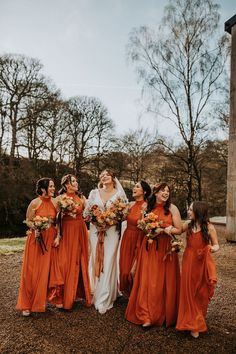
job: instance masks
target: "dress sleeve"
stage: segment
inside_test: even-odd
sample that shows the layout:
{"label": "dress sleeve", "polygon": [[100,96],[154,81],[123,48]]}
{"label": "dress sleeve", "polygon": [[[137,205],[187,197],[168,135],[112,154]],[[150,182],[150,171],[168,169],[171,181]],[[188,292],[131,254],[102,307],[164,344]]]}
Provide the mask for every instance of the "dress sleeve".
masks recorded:
{"label": "dress sleeve", "polygon": [[92,189],[89,195],[86,203],[85,208],[88,208],[95,204],[96,195],[97,191],[97,189],[94,189],[93,191]]}

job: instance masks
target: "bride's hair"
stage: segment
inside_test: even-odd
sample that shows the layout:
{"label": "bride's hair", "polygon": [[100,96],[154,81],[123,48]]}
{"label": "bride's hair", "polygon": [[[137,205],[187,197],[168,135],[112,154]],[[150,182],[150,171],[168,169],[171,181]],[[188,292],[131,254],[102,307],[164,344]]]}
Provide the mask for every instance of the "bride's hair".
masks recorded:
{"label": "bride's hair", "polygon": [[112,177],[112,180],[114,188],[116,188],[116,182],[115,177],[116,179],[115,173],[110,169],[105,169],[100,173],[99,178],[100,180],[98,184],[98,188],[102,188],[103,186],[102,182],[101,181],[101,177],[105,171],[106,172]]}

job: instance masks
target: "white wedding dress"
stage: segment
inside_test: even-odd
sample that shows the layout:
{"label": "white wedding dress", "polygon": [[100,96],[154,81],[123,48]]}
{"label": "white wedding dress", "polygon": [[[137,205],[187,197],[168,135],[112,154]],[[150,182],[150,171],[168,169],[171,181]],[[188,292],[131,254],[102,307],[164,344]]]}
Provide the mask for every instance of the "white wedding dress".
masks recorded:
{"label": "white wedding dress", "polygon": [[[106,232],[104,240],[104,260],[103,271],[98,279],[95,275],[95,263],[97,240],[98,240],[96,227],[90,223],[90,239],[91,251],[89,263],[89,271],[91,288],[93,295],[93,303],[96,309],[102,314],[113,307],[113,302],[117,299],[118,291],[118,268],[117,255],[119,240],[119,233],[116,228],[116,226],[111,226]],[[95,204],[99,206],[102,210],[105,206],[100,196],[99,190],[96,189],[91,191],[88,199],[87,206],[91,206]],[[124,194],[119,190],[105,203],[107,208],[116,198],[120,197],[124,198]]]}

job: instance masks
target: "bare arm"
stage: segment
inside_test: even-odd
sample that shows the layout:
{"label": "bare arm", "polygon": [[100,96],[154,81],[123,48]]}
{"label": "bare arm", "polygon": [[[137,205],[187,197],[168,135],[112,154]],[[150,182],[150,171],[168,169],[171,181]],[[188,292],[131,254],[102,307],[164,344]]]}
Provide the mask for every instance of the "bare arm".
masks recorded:
{"label": "bare arm", "polygon": [[216,231],[215,227],[211,224],[209,222],[208,227],[208,231],[210,238],[211,243],[210,248],[211,252],[217,252],[219,249],[219,245]]}
{"label": "bare arm", "polygon": [[182,225],[182,232],[186,232],[188,228],[190,221],[191,220],[187,221]]}
{"label": "bare arm", "polygon": [[26,219],[31,220],[36,216],[35,211],[36,213],[36,209],[40,206],[41,202],[42,201],[38,198],[37,198],[33,200],[32,200],[27,209],[26,215]]}
{"label": "bare arm", "polygon": [[178,235],[182,233],[182,225],[180,213],[178,209],[175,205],[171,204],[170,209],[170,211],[172,215],[173,225],[171,225],[165,228],[164,231],[168,234]]}
{"label": "bare arm", "polygon": [[60,197],[60,196],[55,197],[57,198],[51,198],[53,204],[57,212],[59,212],[58,201]]}
{"label": "bare arm", "polygon": [[87,200],[84,195],[81,196],[82,204],[82,209],[84,210],[86,206],[87,202]]}

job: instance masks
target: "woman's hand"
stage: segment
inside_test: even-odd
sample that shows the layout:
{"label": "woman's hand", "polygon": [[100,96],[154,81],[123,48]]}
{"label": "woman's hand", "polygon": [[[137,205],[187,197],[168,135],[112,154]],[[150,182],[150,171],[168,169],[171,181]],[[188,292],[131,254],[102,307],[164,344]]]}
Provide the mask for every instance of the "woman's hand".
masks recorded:
{"label": "woman's hand", "polygon": [[131,276],[134,278],[136,272],[137,260],[135,260],[133,265],[130,271]]}
{"label": "woman's hand", "polygon": [[163,233],[164,229],[162,228],[158,228],[156,232],[155,236],[157,236],[162,233]]}
{"label": "woman's hand", "polygon": [[219,249],[219,244],[214,244],[216,245],[209,245],[210,252],[212,252],[213,253],[218,251]]}
{"label": "woman's hand", "polygon": [[40,236],[40,230],[36,229],[35,230],[35,238],[39,238]]}
{"label": "woman's hand", "polygon": [[108,230],[110,226],[96,226],[96,228],[98,232],[103,231],[104,232]]}
{"label": "woman's hand", "polygon": [[53,246],[56,247],[58,247],[60,242],[61,237],[59,236],[61,235],[57,235],[57,236],[54,240]]}
{"label": "woman's hand", "polygon": [[167,226],[169,227],[164,228],[164,232],[169,235],[173,234],[172,233],[173,227],[172,225]]}

